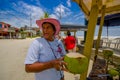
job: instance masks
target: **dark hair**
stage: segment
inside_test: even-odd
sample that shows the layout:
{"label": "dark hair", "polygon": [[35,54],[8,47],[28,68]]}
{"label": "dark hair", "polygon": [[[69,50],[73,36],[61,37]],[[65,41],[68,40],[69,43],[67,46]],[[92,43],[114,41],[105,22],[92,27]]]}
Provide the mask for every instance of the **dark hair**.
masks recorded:
{"label": "dark hair", "polygon": [[55,28],[54,24],[53,24],[49,22],[43,22],[42,25],[43,27],[43,24],[49,23],[52,27],[54,31],[55,32],[56,32],[56,28]]}
{"label": "dark hair", "polygon": [[69,30],[67,32],[68,37],[69,36],[71,36],[71,34]]}

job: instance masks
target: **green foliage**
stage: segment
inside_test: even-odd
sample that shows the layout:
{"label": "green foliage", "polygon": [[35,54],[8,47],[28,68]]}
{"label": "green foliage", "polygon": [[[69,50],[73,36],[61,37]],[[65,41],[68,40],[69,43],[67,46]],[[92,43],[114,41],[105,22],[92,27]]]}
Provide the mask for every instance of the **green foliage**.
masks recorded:
{"label": "green foliage", "polygon": [[49,15],[46,11],[44,14],[44,18],[48,18],[49,16]]}
{"label": "green foliage", "polygon": [[49,18],[49,14],[46,12],[44,12],[44,16],[39,18],[41,19],[40,20],[45,18]]}
{"label": "green foliage", "polygon": [[112,76],[120,75],[119,74],[119,72],[118,71],[114,69],[110,69],[109,71],[108,69],[108,73]]}
{"label": "green foliage", "polygon": [[103,49],[103,54],[106,59],[107,59],[113,56],[113,51],[111,50],[106,50],[108,49],[104,50]]}
{"label": "green foliage", "polygon": [[118,65],[117,65],[116,69],[119,73],[119,77],[120,75],[120,64]]}
{"label": "green foliage", "polygon": [[39,36],[43,35],[42,34],[40,30],[38,31],[37,31],[36,35]]}
{"label": "green foliage", "polygon": [[25,30],[22,28],[20,28],[20,32],[23,32]]}

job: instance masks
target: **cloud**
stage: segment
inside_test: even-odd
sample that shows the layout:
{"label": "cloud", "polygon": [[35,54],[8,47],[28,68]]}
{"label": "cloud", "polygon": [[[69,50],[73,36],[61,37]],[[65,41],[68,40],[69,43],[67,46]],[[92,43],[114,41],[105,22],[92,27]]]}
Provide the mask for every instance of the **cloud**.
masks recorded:
{"label": "cloud", "polygon": [[54,8],[54,12],[56,15],[57,16],[60,18],[60,17],[63,18],[71,14],[71,10],[63,5],[61,4],[58,5],[58,6]]}
{"label": "cloud", "polygon": [[75,13],[73,12],[72,14],[62,19],[62,24],[69,24],[80,25],[84,25],[84,17],[83,13],[79,12]]}
{"label": "cloud", "polygon": [[[7,18],[7,19],[2,20],[6,22],[7,22],[17,27],[23,27],[24,25],[28,25],[29,27],[30,23],[30,18],[31,16],[32,23],[32,27],[38,26],[36,25],[36,21],[38,18],[39,20],[41,16],[42,17],[44,14],[44,13],[43,9],[37,6],[31,5],[26,3],[22,1],[18,1],[18,3],[12,3],[13,6],[11,7],[16,11],[10,10],[6,11],[2,11],[2,13],[8,13],[10,14],[7,14]],[[3,14],[5,15],[6,15],[6,14]]]}
{"label": "cloud", "polygon": [[[58,19],[63,22],[60,23],[65,24],[73,24],[78,23],[76,24],[81,24],[81,22],[80,22],[84,17],[83,13],[81,12],[79,12],[75,13],[77,12],[72,12],[69,8],[61,4],[58,5],[58,6],[54,8],[54,13],[50,14],[50,17]],[[60,18],[61,16],[61,20]],[[83,22],[83,21],[82,20],[82,22]]]}
{"label": "cloud", "polygon": [[74,24],[74,23],[70,21],[66,21],[62,24]]}
{"label": "cloud", "polygon": [[82,12],[80,12],[76,14],[75,13],[73,17],[75,20],[84,19],[84,16]]}
{"label": "cloud", "polygon": [[[28,4],[21,1],[18,3],[18,7],[17,10],[19,10],[21,12],[29,16],[30,14],[32,14],[32,16],[43,16],[44,12],[42,8],[33,5],[28,5]],[[22,6],[21,5],[22,5]],[[21,7],[20,7],[21,6]]]}
{"label": "cloud", "polygon": [[25,25],[29,25],[29,20],[25,18],[21,17],[20,17],[17,15],[16,14],[14,11],[6,10],[8,11],[2,11],[2,13],[7,13],[5,14],[1,14],[2,17],[0,17],[0,21],[3,22],[10,24],[11,26],[18,27],[23,27]]}
{"label": "cloud", "polygon": [[49,17],[52,18],[59,19],[58,16],[57,16],[54,14],[50,14]]}
{"label": "cloud", "polygon": [[67,0],[67,2],[66,2],[69,8],[70,6],[71,8],[71,0]]}
{"label": "cloud", "polygon": [[[28,20],[21,18],[16,17],[18,16],[14,16],[14,12],[10,13],[13,15],[11,15],[7,12],[12,12],[10,11],[2,11],[7,13],[7,15],[5,14],[0,15],[3,17],[0,18],[0,22],[4,22],[10,24],[12,26],[17,27],[21,27],[25,24],[27,23],[28,25]],[[8,17],[8,15],[9,15],[9,16]]]}
{"label": "cloud", "polygon": [[[30,17],[31,17],[32,23],[32,27],[36,27],[37,26],[36,24],[36,20],[39,19],[44,16],[44,11],[47,11],[49,15],[49,17],[58,19],[62,22],[60,23],[75,23],[81,20],[81,17],[83,20],[84,16],[83,13],[75,12],[71,11],[70,7],[71,5],[70,0],[66,0],[68,5],[69,6],[64,6],[62,2],[62,5],[61,3],[59,4],[55,7],[47,8],[48,7],[43,7],[41,3],[40,5],[40,0],[31,0],[32,2],[34,1],[35,3],[33,4],[37,4],[38,5],[33,5],[26,3],[22,1],[12,2],[11,5],[11,9],[5,10],[7,11],[3,10],[0,10],[0,13],[1,17],[0,15],[0,21],[8,22],[10,24],[17,27],[22,27],[26,25],[28,25],[29,27],[30,23]],[[60,16],[61,14],[61,18],[60,20]],[[1,18],[5,18],[3,19],[1,19]],[[31,13],[31,16],[30,15]]]}

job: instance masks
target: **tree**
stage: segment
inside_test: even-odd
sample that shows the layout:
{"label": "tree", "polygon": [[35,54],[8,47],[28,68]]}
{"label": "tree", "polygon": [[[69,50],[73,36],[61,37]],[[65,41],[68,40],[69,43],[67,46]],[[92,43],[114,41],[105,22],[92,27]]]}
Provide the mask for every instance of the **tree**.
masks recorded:
{"label": "tree", "polygon": [[45,18],[49,18],[49,14],[46,12],[44,12],[44,17],[40,17],[40,20]]}

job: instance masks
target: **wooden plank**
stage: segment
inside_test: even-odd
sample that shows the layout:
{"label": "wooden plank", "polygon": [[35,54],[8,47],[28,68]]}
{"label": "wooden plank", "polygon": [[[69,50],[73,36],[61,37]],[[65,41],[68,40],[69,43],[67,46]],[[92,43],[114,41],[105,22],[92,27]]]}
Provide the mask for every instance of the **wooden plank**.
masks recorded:
{"label": "wooden plank", "polygon": [[72,0],[74,1],[79,5],[81,9],[85,14],[87,16],[91,15],[90,14],[90,12],[84,3],[83,0]]}
{"label": "wooden plank", "polygon": [[[115,5],[117,6],[114,6],[106,8],[106,9],[105,13],[109,14],[109,13],[113,14],[111,13],[120,13],[120,5]],[[99,12],[100,14],[102,12],[102,8]]]}

